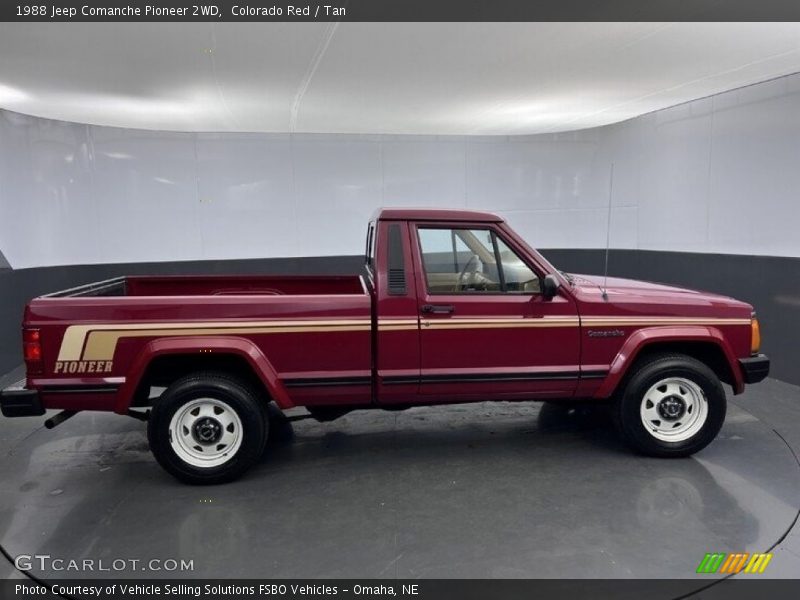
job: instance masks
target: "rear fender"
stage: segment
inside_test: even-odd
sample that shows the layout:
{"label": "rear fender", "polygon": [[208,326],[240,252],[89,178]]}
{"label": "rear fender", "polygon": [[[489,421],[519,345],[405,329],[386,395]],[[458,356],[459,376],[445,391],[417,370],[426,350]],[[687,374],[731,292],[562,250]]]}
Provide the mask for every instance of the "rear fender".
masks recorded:
{"label": "rear fender", "polygon": [[612,362],[607,376],[594,395],[595,398],[607,398],[612,395],[642,350],[648,347],[661,342],[700,342],[713,343],[722,350],[733,377],[733,385],[734,393],[739,394],[744,390],[744,384],[735,354],[721,331],[715,327],[703,326],[677,326],[673,327],[657,327],[638,330],[628,338]]}
{"label": "rear fender", "polygon": [[134,394],[149,364],[157,357],[167,355],[193,355],[202,352],[209,352],[221,355],[236,355],[244,358],[268,390],[272,398],[281,409],[286,409],[294,406],[284,386],[270,362],[257,346],[250,340],[238,337],[203,337],[202,348],[199,348],[197,339],[186,337],[172,337],[153,340],[145,345],[130,366],[125,382],[118,391],[114,412],[122,414],[126,414],[133,400]]}

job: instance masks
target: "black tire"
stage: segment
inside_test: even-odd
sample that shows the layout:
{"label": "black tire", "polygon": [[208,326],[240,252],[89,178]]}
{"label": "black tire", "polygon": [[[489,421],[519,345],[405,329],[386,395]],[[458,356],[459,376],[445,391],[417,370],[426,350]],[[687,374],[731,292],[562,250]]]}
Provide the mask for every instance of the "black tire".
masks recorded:
{"label": "black tire", "polygon": [[[638,452],[654,457],[684,457],[692,455],[705,447],[717,436],[725,419],[727,403],[722,384],[714,372],[705,364],[689,356],[678,354],[658,354],[643,360],[635,366],[619,394],[614,405],[614,420],[624,440]],[[655,419],[651,428],[646,427],[641,411],[644,402],[647,409],[658,410],[659,406],[654,407],[652,402],[647,402],[645,396],[657,383],[669,380],[682,380],[690,382],[689,395],[693,386],[702,391],[701,398],[694,403],[701,408],[705,402],[705,420],[695,426],[697,430],[686,438],[673,441],[659,439],[656,435],[670,435],[658,430],[663,421]],[[664,426],[681,426],[681,418],[663,420]],[[655,393],[666,394],[665,387]],[[691,416],[683,408],[687,421]],[[688,390],[682,389],[680,395]],[[679,395],[672,394],[680,400]]]}
{"label": "black tire", "polygon": [[[260,459],[265,449],[268,433],[267,400],[260,398],[246,383],[224,374],[203,372],[182,377],[170,385],[155,403],[148,422],[148,439],[151,450],[159,464],[169,473],[184,483],[204,485],[224,483],[236,479]],[[200,424],[195,416],[195,427],[207,426],[203,433],[209,433],[209,440],[201,441],[186,427],[182,426],[183,421],[175,414],[184,409],[184,415],[194,414],[188,407],[199,402],[207,409],[212,409],[211,418]],[[233,420],[225,427],[236,442],[226,447],[236,449],[229,454],[224,451],[226,444],[215,445],[213,435],[228,435],[220,432],[224,419]],[[172,445],[172,418],[176,418],[176,430],[184,431],[186,443]],[[216,459],[209,466],[194,464],[203,460],[201,451],[207,448]],[[191,457],[192,450],[183,449],[193,443],[199,457]],[[219,409],[219,422],[213,421]],[[215,441],[228,441],[225,437]]]}

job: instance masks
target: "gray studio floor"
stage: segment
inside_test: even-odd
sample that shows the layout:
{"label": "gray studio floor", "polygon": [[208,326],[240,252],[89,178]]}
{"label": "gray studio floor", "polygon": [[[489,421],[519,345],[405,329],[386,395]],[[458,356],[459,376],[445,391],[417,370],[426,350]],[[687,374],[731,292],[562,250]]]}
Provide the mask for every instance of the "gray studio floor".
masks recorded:
{"label": "gray studio floor", "polygon": [[[176,482],[159,468],[148,451],[144,423],[121,416],[82,413],[52,431],[42,428],[42,418],[0,420],[1,465],[0,526],[2,545],[9,555],[42,554],[67,558],[178,558],[194,560],[194,570],[184,577],[364,577],[393,578],[647,577],[690,578],[706,552],[764,551],[777,545],[765,576],[790,578],[800,572],[800,533],[792,529],[800,504],[800,469],[793,449],[800,449],[800,388],[769,379],[732,401],[725,427],[716,442],[692,459],[664,460],[639,457],[620,445],[603,410],[571,412],[537,404],[483,404],[413,409],[405,412],[358,412],[326,425],[310,420],[275,424],[265,461],[237,483],[210,488],[188,487]],[[81,575],[36,571],[39,576]],[[12,576],[14,571],[4,564],[0,576]],[[160,576],[131,572],[131,576]]]}

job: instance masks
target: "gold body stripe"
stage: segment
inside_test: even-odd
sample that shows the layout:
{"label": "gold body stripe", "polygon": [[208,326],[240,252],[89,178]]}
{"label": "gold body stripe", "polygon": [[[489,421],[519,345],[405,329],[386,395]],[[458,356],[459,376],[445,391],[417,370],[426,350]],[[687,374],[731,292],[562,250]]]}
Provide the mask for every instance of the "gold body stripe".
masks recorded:
{"label": "gold body stripe", "polygon": [[378,331],[391,331],[414,330],[419,329],[419,321],[416,319],[381,319],[378,323]]}
{"label": "gold body stripe", "polygon": [[733,318],[693,317],[583,317],[581,320],[583,325],[588,326],[634,326],[638,325],[647,326],[670,325],[750,325],[751,321],[749,318]]}
{"label": "gold body stripe", "polygon": [[428,329],[472,329],[495,328],[527,328],[576,327],[580,325],[579,317],[544,317],[542,318],[474,318],[426,319],[422,321],[422,326]]}
{"label": "gold body stripe", "polygon": [[[284,320],[237,322],[188,322],[120,324],[93,324],[69,326],[65,331],[57,361],[96,360],[112,360],[118,341],[123,338],[193,335],[270,334],[281,333],[369,331],[371,327],[371,319],[349,319],[329,320]],[[543,328],[584,326],[588,327],[690,325],[750,325],[750,319],[732,318],[642,317],[601,317],[552,316],[535,318],[484,317],[480,318],[465,318],[453,317],[438,319],[381,319],[378,325],[379,331],[393,331],[414,330],[421,326],[426,329]]]}
{"label": "gold body stripe", "polygon": [[[355,331],[368,330],[372,327],[369,319],[352,320],[326,320],[306,321],[300,320],[284,321],[155,323],[125,324],[98,324],[69,326],[65,332],[58,358],[59,361],[80,360],[83,353],[85,360],[111,360],[118,339],[125,337],[178,336],[183,335],[219,335],[249,333],[285,333],[321,331]],[[112,342],[111,355],[108,355],[108,347]],[[105,358],[98,358],[101,354]]]}

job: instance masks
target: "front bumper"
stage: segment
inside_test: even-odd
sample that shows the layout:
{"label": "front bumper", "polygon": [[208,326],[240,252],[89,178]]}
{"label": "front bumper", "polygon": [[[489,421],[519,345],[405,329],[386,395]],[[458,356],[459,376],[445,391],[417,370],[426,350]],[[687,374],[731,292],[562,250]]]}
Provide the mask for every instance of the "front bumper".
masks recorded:
{"label": "front bumper", "polygon": [[0,408],[3,415],[7,417],[40,416],[45,414],[38,391],[25,388],[25,380],[22,380],[0,391]]}
{"label": "front bumper", "polygon": [[739,360],[744,382],[748,384],[760,382],[768,376],[770,367],[770,359],[765,355],[759,354],[751,357]]}

